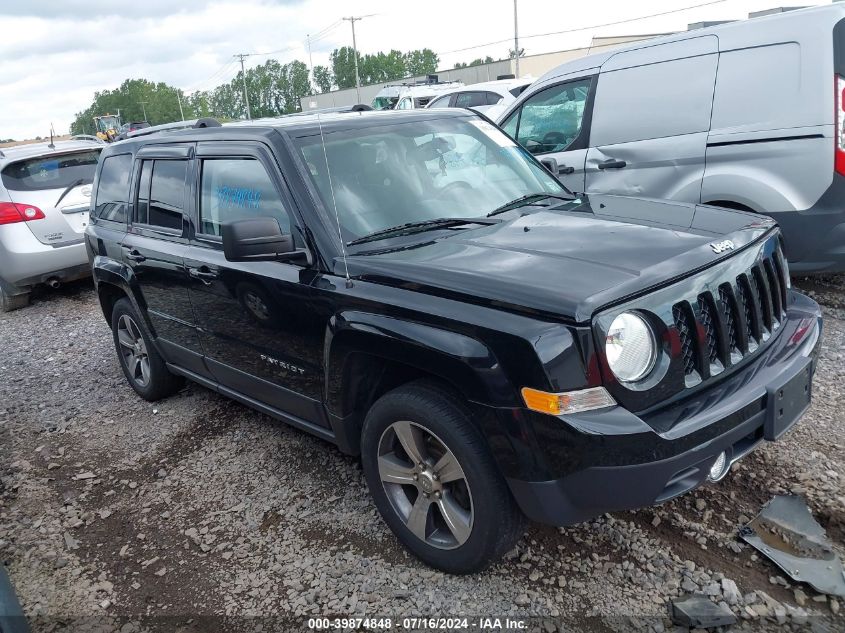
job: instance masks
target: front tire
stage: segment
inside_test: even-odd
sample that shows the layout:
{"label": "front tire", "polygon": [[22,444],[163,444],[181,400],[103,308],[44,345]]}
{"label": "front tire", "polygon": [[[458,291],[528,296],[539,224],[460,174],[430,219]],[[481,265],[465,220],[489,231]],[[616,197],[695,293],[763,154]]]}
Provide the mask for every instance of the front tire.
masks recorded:
{"label": "front tire", "polygon": [[114,343],[122,369],[129,383],[139,396],[149,401],[156,401],[173,394],[184,384],[184,379],[171,373],[167,368],[166,363],[155,348],[145,327],[128,298],[122,298],[116,302],[112,314],[112,326]]}
{"label": "front tire", "polygon": [[470,413],[462,401],[445,390],[425,382],[415,382],[391,391],[376,402],[367,415],[362,432],[362,458],[365,477],[377,508],[392,531],[409,550],[428,565],[449,573],[462,574],[480,571],[512,548],[520,536],[524,520],[495,464],[485,441],[470,419]]}

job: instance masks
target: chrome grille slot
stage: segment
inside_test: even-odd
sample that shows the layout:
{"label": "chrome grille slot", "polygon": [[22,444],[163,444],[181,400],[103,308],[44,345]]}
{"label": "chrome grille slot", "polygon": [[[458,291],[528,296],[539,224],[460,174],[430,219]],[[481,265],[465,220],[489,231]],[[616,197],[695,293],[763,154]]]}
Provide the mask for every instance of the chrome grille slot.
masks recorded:
{"label": "chrome grille slot", "polygon": [[751,270],[750,278],[755,301],[760,312],[763,326],[762,335],[763,340],[767,340],[772,330],[772,308],[768,285],[764,277],[759,264],[755,264]]}
{"label": "chrome grille slot", "polygon": [[719,288],[719,305],[726,329],[726,334],[728,342],[729,350],[733,363],[736,355],[740,356],[747,351],[747,341],[743,341],[739,328],[740,319],[739,310],[732,286],[728,283],[724,283]]}
{"label": "chrome grille slot", "polygon": [[709,362],[713,364],[719,361],[719,335],[718,320],[712,307],[712,300],[709,293],[706,295],[700,295],[698,299],[700,323],[703,329],[707,353]]}
{"label": "chrome grille slot", "polygon": [[742,309],[746,327],[746,335],[750,347],[752,343],[756,345],[756,341],[759,340],[759,327],[755,314],[754,305],[749,283],[746,275],[742,274],[736,278],[736,287],[738,299]]}
{"label": "chrome grille slot", "polygon": [[698,365],[696,350],[696,339],[695,324],[690,306],[686,301],[673,306],[673,317],[680,341],[681,356],[684,367],[684,372],[686,376],[690,376],[695,373]]}

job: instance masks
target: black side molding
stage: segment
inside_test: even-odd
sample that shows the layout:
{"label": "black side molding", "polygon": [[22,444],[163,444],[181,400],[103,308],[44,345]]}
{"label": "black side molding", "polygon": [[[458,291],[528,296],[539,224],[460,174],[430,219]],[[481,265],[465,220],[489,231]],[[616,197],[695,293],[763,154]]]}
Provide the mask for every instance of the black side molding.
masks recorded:
{"label": "black side molding", "polygon": [[810,134],[806,135],[775,137],[760,138],[732,141],[724,141],[707,143],[707,147],[718,147],[749,144],[763,143],[798,140],[824,138],[824,134]]}

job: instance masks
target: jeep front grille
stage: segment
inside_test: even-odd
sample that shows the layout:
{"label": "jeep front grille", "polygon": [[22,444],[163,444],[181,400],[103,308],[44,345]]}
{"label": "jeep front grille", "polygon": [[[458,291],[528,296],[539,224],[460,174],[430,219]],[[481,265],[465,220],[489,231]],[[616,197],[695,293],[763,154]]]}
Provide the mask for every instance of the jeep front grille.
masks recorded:
{"label": "jeep front grille", "polygon": [[787,280],[779,244],[769,256],[765,254],[746,271],[720,284],[715,292],[708,289],[693,300],[685,300],[673,305],[672,313],[679,340],[686,385],[693,386],[723,371],[759,349],[780,325],[785,315]]}

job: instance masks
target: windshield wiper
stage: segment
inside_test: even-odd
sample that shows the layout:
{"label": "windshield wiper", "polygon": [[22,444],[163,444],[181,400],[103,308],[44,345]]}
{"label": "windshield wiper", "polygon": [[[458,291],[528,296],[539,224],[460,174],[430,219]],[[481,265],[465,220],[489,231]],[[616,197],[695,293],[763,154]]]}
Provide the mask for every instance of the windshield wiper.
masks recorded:
{"label": "windshield wiper", "polygon": [[501,220],[491,220],[482,216],[481,218],[442,218],[412,222],[380,230],[348,242],[348,246],[354,245],[377,240],[389,236],[398,236],[416,233],[439,228],[445,228],[467,224],[476,224],[489,225],[498,223]]}
{"label": "windshield wiper", "polygon": [[85,183],[85,178],[80,178],[68,185],[60,196],[56,203],[52,206],[57,207],[63,199],[70,191],[76,187]]}
{"label": "windshield wiper", "polygon": [[563,200],[569,202],[576,198],[557,194],[539,193],[534,193],[522,196],[499,207],[487,214],[488,218],[493,216],[518,207],[523,206],[533,201],[537,201],[548,198],[553,198]]}

